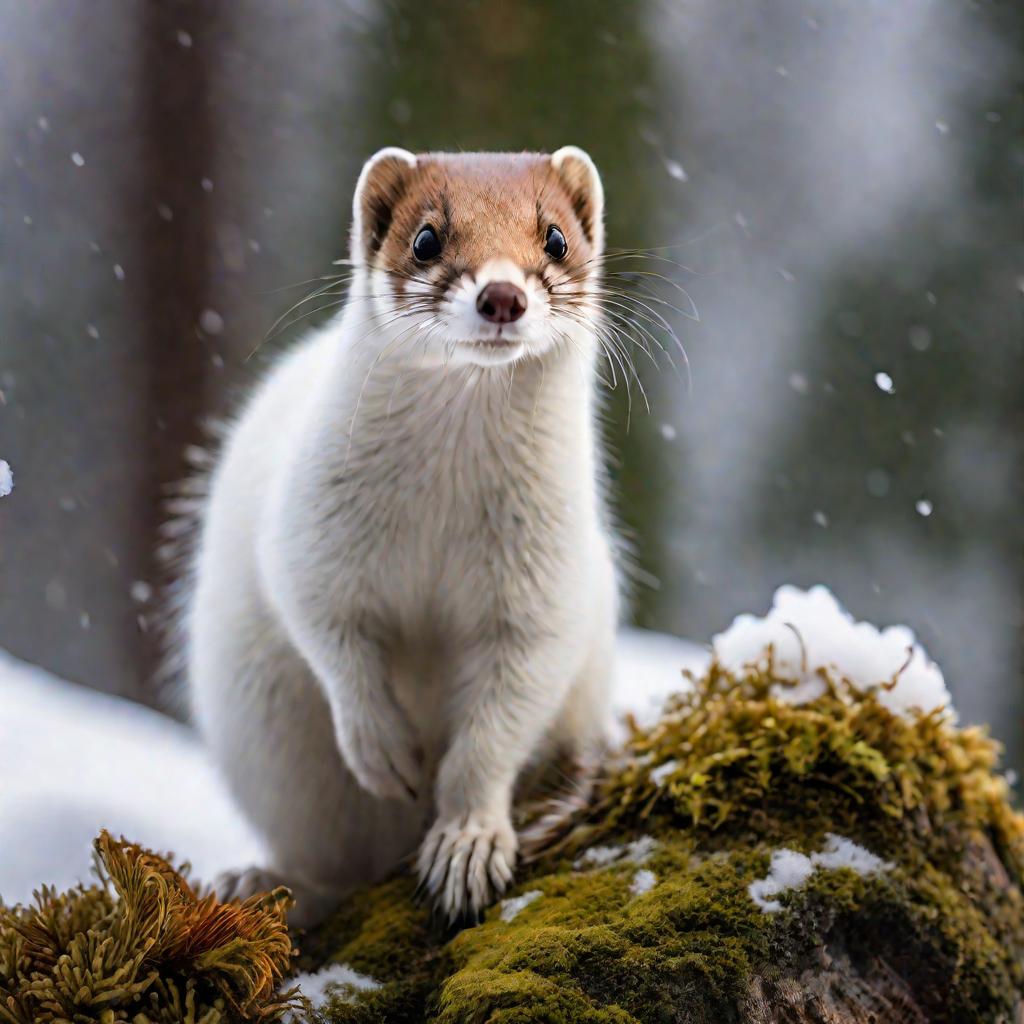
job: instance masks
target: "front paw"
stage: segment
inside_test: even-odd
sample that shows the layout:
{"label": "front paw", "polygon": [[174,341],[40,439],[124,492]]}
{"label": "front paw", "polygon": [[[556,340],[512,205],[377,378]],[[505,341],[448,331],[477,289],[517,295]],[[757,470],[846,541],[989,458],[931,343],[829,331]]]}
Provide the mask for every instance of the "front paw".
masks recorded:
{"label": "front paw", "polygon": [[363,707],[346,715],[338,731],[338,742],[344,760],[360,785],[370,793],[381,799],[416,801],[421,782],[423,755],[411,726],[399,708],[382,701],[379,705]]}
{"label": "front paw", "polygon": [[421,847],[418,860],[419,888],[429,893],[439,911],[445,915],[449,924],[465,919],[477,921],[483,910],[504,892],[512,878],[516,858],[517,840],[508,817],[471,813],[456,819],[439,820],[433,825]]}

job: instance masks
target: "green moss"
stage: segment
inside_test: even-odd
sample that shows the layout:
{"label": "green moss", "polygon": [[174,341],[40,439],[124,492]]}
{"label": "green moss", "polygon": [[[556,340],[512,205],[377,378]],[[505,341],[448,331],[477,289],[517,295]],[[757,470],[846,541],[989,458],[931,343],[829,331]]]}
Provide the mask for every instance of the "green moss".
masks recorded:
{"label": "green moss", "polygon": [[[624,756],[606,769],[591,800],[530,850],[532,862],[520,871],[517,893],[538,889],[543,894],[508,923],[494,907],[480,925],[453,936],[432,929],[428,912],[411,904],[411,881],[399,879],[360,895],[317,937],[315,959],[337,958],[386,982],[382,988],[326,1010],[323,1019],[334,1022],[561,1022],[723,1024],[746,1021],[750,987],[756,979],[808,979],[835,962],[869,980],[888,970],[931,1021],[1007,1021],[1024,987],[1024,821],[1010,808],[1006,784],[997,773],[998,747],[979,729],[958,729],[939,714],[902,719],[888,711],[871,693],[828,679],[828,693],[810,706],[794,707],[777,698],[771,671],[736,678],[715,667],[687,694],[676,697],[653,729],[635,730]],[[750,882],[766,874],[772,851],[783,845],[808,853],[820,848],[826,831],[848,836],[894,864],[892,870],[865,879],[851,870],[817,871],[805,886],[782,895],[783,913],[765,916],[747,895]],[[642,835],[656,837],[655,850],[643,867],[658,879],[652,891],[634,897],[629,887],[639,866],[624,859],[592,869],[579,856],[596,844],[623,844]],[[657,784],[650,769],[671,762],[675,767]]]}

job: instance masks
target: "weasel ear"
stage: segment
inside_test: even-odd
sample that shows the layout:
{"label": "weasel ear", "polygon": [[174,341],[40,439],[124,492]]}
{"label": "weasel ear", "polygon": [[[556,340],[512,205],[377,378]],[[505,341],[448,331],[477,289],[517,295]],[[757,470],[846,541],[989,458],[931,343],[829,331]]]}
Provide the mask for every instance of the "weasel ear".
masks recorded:
{"label": "weasel ear", "polygon": [[604,235],[603,224],[604,194],[600,177],[594,162],[584,150],[574,146],[564,146],[551,155],[551,163],[570,199],[586,236],[597,253],[603,250]]}
{"label": "weasel ear", "polygon": [[354,262],[361,263],[369,261],[380,249],[391,223],[394,207],[405,191],[412,173],[417,164],[417,157],[412,153],[399,147],[386,147],[374,154],[364,165],[357,183],[354,196],[351,247],[351,256]]}

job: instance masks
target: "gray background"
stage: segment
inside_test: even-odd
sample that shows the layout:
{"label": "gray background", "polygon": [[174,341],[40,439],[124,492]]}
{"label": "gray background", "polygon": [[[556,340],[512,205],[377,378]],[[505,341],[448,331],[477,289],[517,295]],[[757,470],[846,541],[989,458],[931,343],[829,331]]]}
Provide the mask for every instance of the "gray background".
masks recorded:
{"label": "gray background", "polygon": [[[619,388],[609,403],[616,504],[642,570],[633,608],[638,623],[705,641],[741,610],[764,610],[779,582],[827,582],[858,617],[910,623],[942,665],[965,718],[990,722],[1019,767],[1024,756],[1022,440],[1024,423],[1021,218],[1021,7],[1010,3],[845,0],[558,2],[131,2],[127,0],[0,0],[0,455],[13,465],[17,489],[0,503],[0,645],[81,683],[152,701],[152,585],[160,504],[205,416],[229,412],[268,356],[302,326],[253,352],[276,317],[304,293],[293,284],[326,272],[344,251],[351,191],[361,160],[376,147],[551,149],[570,142],[589,148],[606,176],[610,245],[652,247],[682,266],[661,265],[692,299],[701,319],[672,318],[689,355],[690,375],[637,360],[651,409]],[[892,377],[892,395],[877,386],[877,373]]]}

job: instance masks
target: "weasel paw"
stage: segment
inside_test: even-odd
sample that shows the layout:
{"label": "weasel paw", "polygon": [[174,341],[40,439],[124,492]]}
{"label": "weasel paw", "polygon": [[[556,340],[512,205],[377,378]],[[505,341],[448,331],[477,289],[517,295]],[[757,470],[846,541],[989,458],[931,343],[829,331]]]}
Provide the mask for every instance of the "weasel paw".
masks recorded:
{"label": "weasel paw", "polygon": [[508,819],[470,813],[462,818],[436,822],[429,832],[421,847],[418,860],[420,891],[426,891],[450,925],[462,919],[478,920],[483,910],[503,893],[513,876],[517,845],[515,834]]}
{"label": "weasel paw", "polygon": [[344,760],[361,787],[378,798],[405,801],[416,801],[422,772],[423,756],[410,725],[397,707],[378,706],[347,718],[339,729],[338,742]]}

